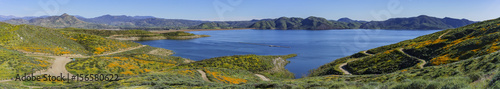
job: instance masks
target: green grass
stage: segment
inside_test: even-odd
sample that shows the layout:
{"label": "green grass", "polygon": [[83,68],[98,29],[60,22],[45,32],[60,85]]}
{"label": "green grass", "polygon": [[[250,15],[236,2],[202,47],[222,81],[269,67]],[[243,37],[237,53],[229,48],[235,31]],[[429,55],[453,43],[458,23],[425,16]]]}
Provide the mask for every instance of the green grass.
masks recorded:
{"label": "green grass", "polygon": [[169,70],[170,68],[183,63],[185,59],[179,57],[169,56],[162,56],[147,54],[135,54],[133,55],[108,56],[104,57],[105,56],[86,58],[82,59],[78,59],[67,64],[66,67],[69,72],[76,74],[94,74],[98,73],[105,74],[121,74],[129,76],[130,75],[134,75],[143,74],[151,72],[156,72]]}
{"label": "green grass", "polygon": [[[272,69],[275,67],[283,67],[290,62],[285,60],[288,58],[297,56],[294,54],[289,54],[291,55],[272,56],[268,56],[246,55],[242,55],[228,56],[212,58],[194,62],[177,66],[177,68],[198,68],[209,67],[224,68],[236,70],[244,70],[251,71],[251,72],[264,74],[264,75],[269,77],[286,78],[292,78],[294,77],[292,73],[291,73],[287,70],[283,68],[283,69],[278,68],[274,70]],[[285,63],[280,66],[274,64],[274,59],[277,63],[279,62],[280,63],[284,62]],[[280,56],[283,60],[275,60],[279,58]]]}
{"label": "green grass", "polygon": [[198,38],[205,37],[209,37],[209,35],[196,35],[194,34],[181,31],[177,31],[175,32],[161,33],[161,35],[162,35],[168,39],[179,40],[184,40]]}
{"label": "green grass", "polygon": [[79,44],[76,42],[69,39],[66,39],[64,35],[59,31],[48,28],[39,27],[35,26],[27,25],[8,25],[3,28],[5,29],[0,29],[0,33],[6,34],[1,36],[0,40],[2,41],[0,45],[8,49],[18,50],[22,50],[30,52],[36,52],[52,54],[64,54],[61,52],[67,52],[77,54],[84,54],[87,52],[84,47],[83,47]]}
{"label": "green grass", "polygon": [[355,61],[348,63],[345,67],[346,70],[353,74],[378,74],[389,73],[394,72],[398,70],[404,69],[415,66],[419,61],[416,59],[411,58],[398,51],[394,50],[390,51],[388,51],[381,54],[377,54],[377,56],[369,56],[361,59],[357,61]]}
{"label": "green grass", "polygon": [[343,75],[342,71],[339,68],[340,64],[348,62],[350,59],[351,61],[357,58],[360,58],[365,57],[370,55],[367,55],[360,52],[357,53],[350,56],[345,57],[337,59],[336,60],[321,66],[319,68],[310,70],[309,73],[311,73],[307,76],[313,76],[330,75]]}
{"label": "green grass", "polygon": [[111,39],[106,39],[106,38],[95,35],[91,35],[82,33],[66,32],[68,33],[63,33],[67,36],[66,38],[70,39],[78,43],[82,46],[92,54],[103,54],[103,53],[116,51],[120,49],[124,49],[127,48],[140,46],[141,44],[130,41],[122,41]]}
{"label": "green grass", "polygon": [[203,81],[200,74],[195,71],[197,70],[191,69],[180,69],[176,70],[173,70],[161,72],[154,72],[140,75],[132,76],[125,76],[121,78],[120,77],[120,81],[110,82],[106,81],[98,82],[80,82],[75,84],[63,86],[61,87],[78,88],[133,88],[141,86],[141,87],[152,88],[201,88],[212,87],[214,88],[228,86],[228,85],[223,83],[209,82]]}
{"label": "green grass", "polygon": [[3,79],[8,79],[12,78],[16,76],[16,74],[23,75],[25,74],[23,73],[29,73],[27,74],[33,73],[40,70],[47,69],[48,66],[50,66],[50,62],[49,64],[46,60],[41,60],[26,56],[23,54],[16,51],[9,50],[4,48],[0,47],[0,79],[5,80]]}
{"label": "green grass", "polygon": [[235,70],[224,68],[206,67],[202,69],[207,73],[207,77],[208,77],[210,81],[219,83],[234,84],[253,83],[262,81],[259,77],[255,76],[252,72],[244,70]]}

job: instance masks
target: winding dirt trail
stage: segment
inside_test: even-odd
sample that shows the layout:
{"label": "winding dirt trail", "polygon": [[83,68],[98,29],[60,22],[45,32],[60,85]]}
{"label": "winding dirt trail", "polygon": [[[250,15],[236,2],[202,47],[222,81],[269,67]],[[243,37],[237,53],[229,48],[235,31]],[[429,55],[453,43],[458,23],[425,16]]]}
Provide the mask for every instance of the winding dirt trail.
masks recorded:
{"label": "winding dirt trail", "polygon": [[270,81],[270,79],[269,79],[263,75],[259,74],[253,74],[257,76],[262,80],[265,81]]}
{"label": "winding dirt trail", "polygon": [[[352,74],[343,68],[346,64],[347,65],[348,62],[344,63],[339,66],[339,68],[343,73],[345,75],[352,75]],[[359,59],[354,59],[357,60]]]}
{"label": "winding dirt trail", "polygon": [[[343,63],[339,66],[339,68],[343,73],[345,75],[353,75],[351,73],[343,68],[346,64],[347,66],[347,63],[354,61],[356,61],[360,59],[361,58],[356,58],[356,59]],[[371,56],[373,56],[373,54],[371,54],[367,53],[367,50],[366,50],[361,53]]]}
{"label": "winding dirt trail", "polygon": [[451,31],[451,30],[448,31],[439,36],[438,38],[441,39],[442,37],[443,36]]}
{"label": "winding dirt trail", "polygon": [[[422,62],[419,64],[420,69],[421,68],[424,68],[424,66],[427,62],[424,60],[410,55],[403,51],[403,48],[399,48],[401,49],[397,50],[408,56],[412,58],[418,59],[418,60]],[[359,58],[355,59],[351,61],[345,62],[347,63],[342,63],[339,67],[339,69],[344,73],[342,74],[348,75],[352,75],[352,74],[343,68],[348,63],[350,62],[359,60]],[[373,54],[367,53],[367,50],[366,50],[362,52],[363,54],[371,56],[375,54]],[[438,38],[441,39],[441,37],[450,32],[451,30],[448,31],[439,36]]]}
{"label": "winding dirt trail", "polygon": [[[62,75],[66,77],[69,73],[69,76],[73,76],[72,74],[68,72],[65,66],[67,66],[65,65],[73,60],[69,58],[88,58],[88,56],[74,55],[64,55],[60,56],[46,56],[49,57],[54,58],[54,59],[51,66],[47,70],[43,70],[37,71],[33,73],[33,76],[43,75],[45,74],[50,75],[54,75],[58,76],[62,74]],[[141,48],[146,46],[148,45],[141,45],[141,46],[119,50],[117,51],[104,54],[98,55],[96,56],[101,56],[114,54],[119,53],[136,49]],[[2,80],[1,82],[14,81],[12,80]],[[35,55],[39,54],[40,53],[35,53]],[[46,55],[42,55],[40,56],[44,56]],[[32,53],[27,53],[30,54]]]}
{"label": "winding dirt trail", "polygon": [[367,50],[366,50],[361,53],[371,56],[374,54],[367,53]]}
{"label": "winding dirt trail", "polygon": [[124,49],[118,50],[113,52],[105,53],[98,55],[94,55],[97,56],[102,56],[114,54],[123,52],[132,50],[140,48],[147,46],[148,45],[143,45],[135,47]]}
{"label": "winding dirt trail", "polygon": [[203,76],[201,76],[204,81],[210,82],[210,81],[207,76],[205,72],[201,70],[196,70]]}
{"label": "winding dirt trail", "polygon": [[403,54],[409,57],[417,59],[422,62],[419,64],[420,69],[421,68],[424,68],[424,66],[426,63],[426,61],[422,59],[418,58],[414,56],[412,56],[403,51],[404,48],[400,48],[397,50],[403,53]]}

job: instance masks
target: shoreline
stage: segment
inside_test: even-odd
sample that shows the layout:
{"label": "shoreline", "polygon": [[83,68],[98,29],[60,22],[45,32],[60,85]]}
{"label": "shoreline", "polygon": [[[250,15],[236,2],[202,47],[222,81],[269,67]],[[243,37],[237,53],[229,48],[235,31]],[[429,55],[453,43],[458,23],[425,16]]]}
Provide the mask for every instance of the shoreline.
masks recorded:
{"label": "shoreline", "polygon": [[253,28],[234,28],[230,29],[190,29],[176,30],[157,30],[151,31],[149,32],[156,33],[162,33],[173,32],[182,31],[186,32],[195,31],[209,31],[224,30],[240,30],[251,29],[255,29]]}

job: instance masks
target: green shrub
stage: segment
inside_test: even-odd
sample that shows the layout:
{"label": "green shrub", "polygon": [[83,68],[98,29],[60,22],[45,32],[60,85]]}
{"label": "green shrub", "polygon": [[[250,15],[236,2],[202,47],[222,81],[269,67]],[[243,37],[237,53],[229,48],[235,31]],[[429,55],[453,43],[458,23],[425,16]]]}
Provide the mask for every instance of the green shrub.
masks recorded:
{"label": "green shrub", "polygon": [[500,79],[500,72],[497,72],[497,73],[491,80],[488,85],[491,86],[492,86],[497,83]]}
{"label": "green shrub", "polygon": [[442,88],[442,84],[439,82],[438,82],[432,81],[434,82],[430,82],[426,88],[427,89],[440,89],[441,86]]}
{"label": "green shrub", "polygon": [[427,89],[427,84],[428,86],[427,82],[429,81],[418,79],[414,80],[413,80],[409,86],[408,89]]}
{"label": "green shrub", "polygon": [[194,36],[195,34],[185,32],[181,31],[177,31],[175,32],[161,33],[162,35],[167,36]]}
{"label": "green shrub", "polygon": [[484,75],[480,72],[475,72],[477,73],[472,73],[467,75],[471,81],[471,82],[481,79],[481,77]]}

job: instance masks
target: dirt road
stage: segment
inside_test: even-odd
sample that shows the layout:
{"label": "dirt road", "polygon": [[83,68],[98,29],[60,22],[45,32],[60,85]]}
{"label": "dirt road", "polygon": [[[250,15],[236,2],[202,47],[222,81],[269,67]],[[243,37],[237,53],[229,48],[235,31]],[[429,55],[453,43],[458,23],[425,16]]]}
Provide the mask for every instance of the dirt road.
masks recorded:
{"label": "dirt road", "polygon": [[265,81],[269,81],[271,80],[266,77],[260,74],[253,74],[257,76],[262,80]]}
{"label": "dirt road", "polygon": [[204,81],[210,82],[210,81],[206,75],[206,73],[205,72],[201,70],[196,70],[203,76],[201,76]]}

